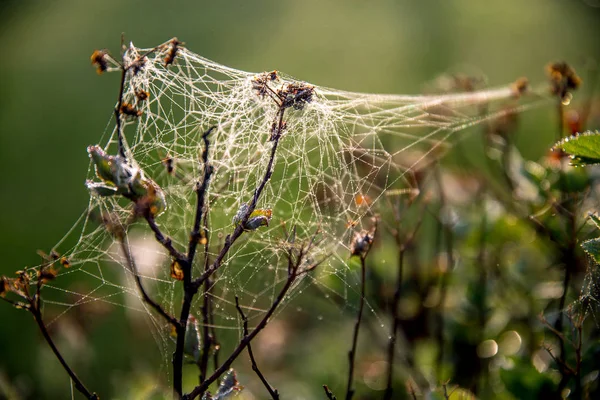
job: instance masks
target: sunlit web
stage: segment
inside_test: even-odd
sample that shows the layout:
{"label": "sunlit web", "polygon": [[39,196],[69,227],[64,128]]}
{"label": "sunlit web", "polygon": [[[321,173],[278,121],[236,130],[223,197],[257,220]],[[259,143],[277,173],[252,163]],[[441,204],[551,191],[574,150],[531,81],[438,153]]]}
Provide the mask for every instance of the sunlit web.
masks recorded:
{"label": "sunlit web", "polygon": [[[280,246],[285,234],[295,228],[298,240],[307,239],[318,231],[319,244],[309,255],[309,261],[327,258],[314,272],[303,277],[288,297],[297,297],[303,287],[317,285],[322,291],[345,302],[349,292],[355,292],[354,271],[348,266],[350,238],[357,229],[369,228],[371,215],[383,196],[410,187],[413,168],[424,157],[445,152],[460,139],[459,131],[509,112],[521,111],[539,100],[537,96],[522,97],[514,84],[490,90],[445,95],[415,96],[354,93],[303,83],[314,88],[314,97],[300,109],[289,108],[285,114],[286,128],[276,155],[274,173],[258,202],[258,208],[273,210],[270,225],[243,234],[215,275],[211,291],[216,319],[212,322],[218,329],[241,329],[238,315],[232,305],[236,294],[247,307],[251,321],[264,313],[286,277],[287,263]],[[265,171],[272,143],[269,139],[277,108],[270,96],[260,96],[252,82],[258,74],[241,71],[214,62],[180,47],[172,65],[165,66],[168,44],[153,51],[129,46],[124,55],[125,65],[142,59],[141,67],[127,71],[123,99],[142,113],[125,121],[124,133],[127,158],[165,191],[168,209],[156,219],[162,231],[172,239],[176,247],[185,250],[193,223],[195,204],[194,186],[201,174],[202,133],[211,127],[209,157],[215,171],[208,191],[209,207],[209,261],[219,251],[225,236],[233,230],[232,219],[242,204],[250,200]],[[170,259],[143,221],[132,221],[132,203],[115,197],[91,196],[88,209],[55,249],[69,258],[70,265],[44,292],[45,302],[61,309],[54,321],[78,305],[102,302],[147,316],[166,358],[172,342],[167,324],[145,306],[106,223],[128,225],[129,241],[147,289],[170,313],[177,313],[181,300],[181,284],[170,277]],[[117,154],[117,131],[113,120],[99,144],[110,154]],[[274,90],[297,80],[279,72],[270,84]],[[204,267],[205,254],[197,256],[194,273],[198,275]],[[92,166],[88,167],[89,180],[97,180]],[[61,248],[70,241],[77,242],[71,249]],[[73,285],[73,281],[85,281],[86,285]],[[147,99],[139,100],[142,92],[147,92]],[[197,302],[191,310],[198,316]]]}

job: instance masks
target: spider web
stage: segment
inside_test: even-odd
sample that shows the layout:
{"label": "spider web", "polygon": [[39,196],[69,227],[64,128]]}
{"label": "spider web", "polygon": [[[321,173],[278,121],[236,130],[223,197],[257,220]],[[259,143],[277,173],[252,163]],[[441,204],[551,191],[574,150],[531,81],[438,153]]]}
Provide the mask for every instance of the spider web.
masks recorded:
{"label": "spider web", "polygon": [[[540,98],[520,99],[512,85],[490,90],[444,95],[418,96],[362,94],[313,85],[314,97],[300,109],[289,108],[285,113],[286,127],[275,156],[274,171],[256,207],[273,210],[270,225],[242,234],[215,275],[210,292],[213,302],[216,328],[243,331],[234,304],[234,295],[240,296],[251,322],[265,314],[287,276],[287,263],[280,243],[293,228],[299,240],[306,240],[318,231],[318,243],[308,255],[308,263],[326,259],[314,272],[299,279],[283,304],[300,294],[305,287],[317,286],[324,292],[346,302],[349,292],[356,292],[354,271],[348,263],[350,239],[358,229],[369,229],[374,209],[384,195],[411,187],[411,175],[417,164],[433,153],[442,154],[459,140],[458,132],[488,120],[533,106]],[[209,252],[196,257],[193,274],[198,277],[204,267],[204,261],[213,259],[223,245],[224,238],[233,230],[232,220],[242,204],[249,201],[265,173],[272,144],[269,138],[278,107],[269,96],[259,96],[252,83],[258,75],[223,66],[180,47],[173,65],[165,66],[168,48],[139,49],[131,45],[124,54],[125,66],[143,57],[143,67],[127,71],[124,87],[124,101],[134,105],[142,114],[123,121],[127,161],[138,167],[164,190],[168,209],[156,221],[177,249],[186,249],[194,219],[195,201],[194,186],[202,175],[203,133],[210,127],[216,127],[210,135],[209,161],[215,170],[208,190]],[[129,243],[148,293],[169,312],[177,315],[181,301],[181,283],[170,277],[168,253],[158,244],[144,221],[133,220],[131,203],[122,198],[91,196],[87,210],[55,249],[68,258],[70,265],[44,290],[44,302],[62,308],[56,319],[78,306],[99,302],[121,307],[148,318],[167,362],[172,344],[167,324],[144,304],[134,282],[133,276],[107,226],[111,224],[127,225]],[[99,143],[109,154],[117,155],[117,128],[110,128]],[[297,81],[280,72],[272,84],[273,90]],[[66,282],[85,280],[92,286],[84,291],[73,290]],[[199,319],[201,292],[192,306],[193,314]],[[97,181],[92,164],[88,168],[88,179]],[[136,99],[141,90],[150,95],[143,101]],[[71,240],[77,243],[69,249],[60,248]],[[107,126],[115,127],[114,118]]]}

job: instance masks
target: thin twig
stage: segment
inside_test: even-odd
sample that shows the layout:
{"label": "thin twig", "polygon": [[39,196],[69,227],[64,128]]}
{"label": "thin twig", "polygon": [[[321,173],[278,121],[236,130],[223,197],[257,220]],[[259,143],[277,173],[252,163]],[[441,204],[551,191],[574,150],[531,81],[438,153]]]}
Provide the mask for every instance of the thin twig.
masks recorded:
{"label": "thin twig", "polygon": [[[208,129],[202,136],[204,147],[202,154],[202,160],[204,168],[204,172],[202,180],[197,183],[195,189],[197,197],[196,211],[194,225],[190,237],[188,248],[188,263],[191,265],[195,256],[196,248],[200,240],[204,238],[204,264],[205,270],[208,266],[208,215],[206,198],[206,194],[213,171],[213,167],[209,164],[208,153],[210,143],[208,137],[215,128],[214,126]],[[200,371],[199,382],[204,380],[207,372],[209,352],[212,346],[213,339],[209,331],[209,313],[211,298],[211,290],[212,284],[209,278],[204,283],[204,288],[203,301],[201,309],[203,323],[202,330],[202,351],[199,366]]]}
{"label": "thin twig", "polygon": [[144,301],[149,305],[168,322],[172,325],[176,327],[178,326],[178,322],[176,318],[167,312],[147,294],[142,283],[136,264],[125,237],[120,239],[121,248],[126,259],[130,270],[134,277],[137,286],[139,291],[142,295]]}
{"label": "thin twig", "polygon": [[[437,220],[440,226],[439,234],[446,233],[446,254],[447,258],[445,271],[441,271],[440,286],[440,298],[437,305],[437,315],[438,325],[436,335],[439,350],[437,360],[437,366],[438,378],[442,369],[444,358],[444,347],[445,343],[444,338],[445,323],[444,316],[444,307],[446,300],[449,275],[453,268],[454,264],[454,256],[453,252],[454,244],[454,238],[452,228],[446,223],[440,219]],[[435,175],[440,197],[440,209],[444,210],[446,203],[446,199],[442,185],[439,169],[436,169]]]}
{"label": "thin twig", "polygon": [[355,359],[359,330],[362,318],[365,297],[366,277],[366,265],[365,261],[366,255],[360,255],[361,269],[361,292],[359,305],[359,309],[354,329],[352,345],[351,349],[348,354],[349,362],[349,369],[346,394],[346,400],[351,400],[354,393],[354,391],[352,387],[355,363]]}
{"label": "thin twig", "polygon": [[202,154],[202,159],[204,172],[202,180],[196,184],[196,189],[197,199],[194,223],[189,242],[187,255],[189,264],[192,264],[194,259],[198,243],[202,236],[201,232],[201,221],[204,214],[203,210],[205,206],[205,198],[212,174],[214,169],[209,163],[208,159],[209,147],[210,144],[208,138],[209,134],[217,127],[213,126],[203,133],[202,137],[204,144],[204,148]]}
{"label": "thin twig", "polygon": [[[173,374],[174,380],[173,385],[174,391],[180,398],[183,394],[182,382],[183,378],[183,366],[185,335],[188,320],[190,313],[192,300],[198,291],[200,285],[196,285],[192,284],[192,267],[194,260],[199,239],[201,238],[200,227],[206,200],[206,192],[210,183],[210,178],[213,172],[213,168],[209,163],[209,144],[208,136],[215,127],[211,127],[203,134],[202,138],[205,146],[202,153],[203,169],[203,179],[196,186],[197,202],[194,223],[190,236],[190,240],[187,254],[183,263],[180,264],[183,275],[183,280],[184,296],[180,314],[179,323],[176,330],[177,335],[175,351],[173,355]],[[201,364],[201,379],[203,369]]]}
{"label": "thin twig", "polygon": [[405,246],[401,246],[399,253],[396,288],[395,290],[392,307],[393,321],[393,325],[388,347],[387,359],[388,365],[386,389],[384,395],[384,400],[391,400],[393,392],[392,383],[395,348],[397,338],[396,337],[400,324],[400,320],[398,312],[398,308],[401,295],[401,290],[404,265],[404,256],[406,248]]}
{"label": "thin twig", "polygon": [[267,324],[270,318],[285,297],[288,291],[294,282],[296,277],[295,272],[289,274],[285,284],[267,312],[252,332],[244,336],[238,345],[223,364],[208,378],[198,386],[192,390],[190,394],[182,396],[184,400],[192,400],[205,392],[211,384],[217,380],[223,373],[227,371],[232,363],[254,338]]}
{"label": "thin twig", "polygon": [[149,226],[154,233],[156,239],[169,253],[177,262],[181,265],[185,264],[186,257],[178,250],[173,246],[172,240],[164,235],[156,223],[154,217],[150,213],[146,213],[145,218]]}
{"label": "thin twig", "polygon": [[[252,348],[250,343],[248,343],[247,348],[248,352],[251,362],[253,371],[257,374],[259,378],[271,396],[273,400],[279,400],[279,394],[277,390],[272,388],[272,387],[268,382],[265,377],[260,370],[256,362],[255,358],[253,354]],[[248,320],[246,316],[240,306],[238,296],[236,296],[235,299],[236,307],[242,319],[243,323],[243,332],[244,336],[248,336],[249,333],[248,328]]]}
{"label": "thin twig", "polygon": [[123,104],[123,97],[124,93],[125,81],[127,70],[124,65],[124,59],[122,59],[121,70],[120,86],[117,105],[114,111],[116,120],[116,125],[118,144],[118,153],[121,157],[126,158],[123,133],[123,128],[121,118],[121,108]]}
{"label": "thin twig", "polygon": [[328,387],[327,385],[323,385],[323,388],[325,392],[328,399],[331,400],[337,400],[336,396],[334,395]]}
{"label": "thin twig", "polygon": [[241,236],[244,231],[243,227],[256,206],[259,198],[267,183],[270,179],[272,175],[275,156],[284,125],[283,118],[285,108],[280,107],[277,119],[278,119],[277,131],[272,140],[273,144],[271,150],[270,156],[265,173],[262,180],[259,185],[255,190],[253,197],[244,216],[241,218],[241,222],[237,225],[233,232],[225,238],[225,242],[221,250],[209,268],[205,270],[202,275],[193,281],[193,285],[198,287],[218,269],[231,248],[237,239]]}
{"label": "thin twig", "polygon": [[[30,299],[31,307],[27,309],[32,313],[37,324],[44,338],[63,367],[70,377],[74,384],[76,389],[90,400],[97,400],[100,398],[96,394],[89,391],[76,374],[69,366],[54,343],[46,327],[42,317],[40,309],[38,307],[40,297],[36,295],[36,299]],[[38,288],[41,286],[38,282]]]}

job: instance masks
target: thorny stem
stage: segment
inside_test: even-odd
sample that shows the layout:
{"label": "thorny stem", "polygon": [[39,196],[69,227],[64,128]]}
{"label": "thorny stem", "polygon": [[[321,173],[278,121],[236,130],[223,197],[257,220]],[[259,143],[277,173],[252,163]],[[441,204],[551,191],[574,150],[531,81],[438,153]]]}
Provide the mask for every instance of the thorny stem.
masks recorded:
{"label": "thorny stem", "polygon": [[[30,298],[31,307],[28,308],[33,315],[36,322],[44,338],[63,367],[70,377],[74,384],[76,389],[90,400],[97,400],[100,398],[94,393],[92,393],[88,390],[75,373],[69,366],[54,343],[44,323],[39,306],[39,301],[40,297],[38,293],[35,300]],[[38,282],[38,288],[41,286]]]}
{"label": "thorny stem", "polygon": [[349,369],[346,394],[346,400],[351,400],[354,393],[354,391],[352,387],[355,363],[355,359],[359,330],[362,318],[365,297],[366,275],[366,265],[365,261],[366,255],[360,255],[361,269],[361,292],[359,305],[359,309],[356,322],[354,328],[352,347],[348,354],[349,362]]}
{"label": "thorny stem", "polygon": [[[268,382],[265,377],[260,370],[256,362],[255,358],[253,354],[252,348],[249,342],[247,346],[249,356],[251,361],[253,371],[257,374],[259,378],[271,396],[273,400],[279,400],[279,394],[277,390],[272,388],[272,387]],[[243,328],[244,336],[248,336],[249,332],[248,329],[248,320],[246,316],[240,306],[238,297],[236,295],[235,299],[236,307],[242,319],[243,323]]]}
{"label": "thorny stem", "polygon": [[164,310],[161,306],[152,299],[147,293],[144,288],[134,259],[131,253],[129,246],[124,237],[120,239],[121,247],[122,251],[127,261],[129,268],[135,279],[137,287],[141,294],[145,302],[149,305],[157,312],[168,322],[172,325],[176,327],[178,323],[177,319]]}

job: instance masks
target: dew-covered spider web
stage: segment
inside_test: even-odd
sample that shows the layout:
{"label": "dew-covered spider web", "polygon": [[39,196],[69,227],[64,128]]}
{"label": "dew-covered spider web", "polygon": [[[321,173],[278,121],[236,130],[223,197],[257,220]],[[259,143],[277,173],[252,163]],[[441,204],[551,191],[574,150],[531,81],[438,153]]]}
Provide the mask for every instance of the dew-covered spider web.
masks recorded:
{"label": "dew-covered spider web", "polygon": [[[263,74],[249,73],[221,65],[180,46],[171,65],[164,61],[172,49],[168,44],[153,49],[139,49],[131,45],[124,54],[124,66],[138,63],[125,74],[123,101],[131,106],[132,115],[122,119],[126,160],[159,185],[165,193],[167,209],[156,217],[156,223],[177,249],[185,252],[195,217],[196,197],[194,188],[202,175],[203,132],[210,128],[208,157],[214,171],[207,193],[207,231],[194,264],[194,276],[199,275],[221,249],[226,236],[234,230],[232,220],[242,205],[250,201],[266,170],[273,142],[270,138],[279,108],[271,95],[296,83],[311,90],[311,96],[284,110],[285,127],[275,156],[273,172],[256,206],[271,213],[269,224],[244,233],[236,242],[213,277],[210,292],[215,317],[210,324],[217,329],[241,331],[241,322],[234,306],[234,296],[239,296],[252,324],[263,315],[287,277],[287,263],[282,244],[293,230],[298,243],[315,236],[315,245],[307,256],[307,263],[321,262],[315,270],[300,277],[283,303],[283,307],[311,286],[345,304],[350,293],[357,294],[357,269],[349,264],[351,239],[356,231],[370,228],[377,207],[388,194],[411,190],[414,166],[431,154],[441,155],[461,139],[460,131],[511,112],[518,112],[543,100],[538,95],[523,93],[514,85],[489,90],[430,96],[383,95],[348,92],[305,83],[279,72]],[[58,278],[44,287],[44,302],[60,309],[55,320],[79,306],[92,303],[108,304],[147,316],[167,361],[173,344],[168,324],[142,301],[131,272],[114,237],[114,225],[126,227],[129,245],[147,291],[169,312],[177,316],[181,303],[181,282],[170,276],[171,257],[159,243],[143,218],[134,219],[132,203],[123,197],[91,195],[88,209],[55,250],[68,259],[69,268],[62,268]],[[98,144],[109,154],[118,154],[118,133],[114,118]],[[192,314],[198,318],[203,289],[192,306]],[[64,282],[87,281],[86,290],[78,290]],[[267,89],[257,89],[256,79],[267,77]],[[87,179],[99,181],[90,163]],[[70,240],[77,243],[72,248],[63,248]],[[203,252],[206,239],[208,254]]]}

